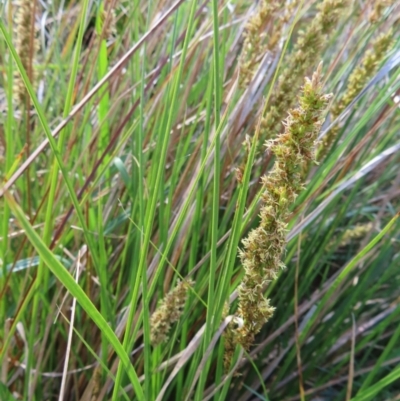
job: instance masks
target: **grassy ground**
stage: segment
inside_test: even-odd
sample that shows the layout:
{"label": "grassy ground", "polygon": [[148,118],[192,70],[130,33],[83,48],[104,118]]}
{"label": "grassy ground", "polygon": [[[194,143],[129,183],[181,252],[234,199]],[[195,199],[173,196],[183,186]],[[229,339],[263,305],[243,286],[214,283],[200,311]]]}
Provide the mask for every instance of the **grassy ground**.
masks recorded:
{"label": "grassy ground", "polygon": [[[396,400],[400,392],[400,297],[399,188],[400,68],[399,5],[392,1],[297,0],[277,2],[167,0],[155,1],[39,1],[1,2],[0,81],[0,155],[2,183],[0,189],[0,322],[1,400],[265,400]],[[286,128],[282,123],[297,106],[306,77],[311,77],[322,60],[322,93],[332,93],[314,149],[318,163],[298,164],[294,173],[305,185],[293,202],[285,202],[285,252],[273,255],[285,264],[274,281],[260,277],[262,292],[276,310],[247,349],[238,344],[237,329],[249,324],[238,309],[238,292],[245,273],[238,251],[250,231],[260,225],[259,213],[268,201],[261,178],[272,171],[275,155],[264,146],[267,140],[276,141]],[[164,343],[155,344],[156,324],[161,331],[170,328]],[[234,338],[231,359],[227,358],[228,343]],[[177,286],[181,297],[166,294]],[[164,308],[153,314],[164,298]]]}

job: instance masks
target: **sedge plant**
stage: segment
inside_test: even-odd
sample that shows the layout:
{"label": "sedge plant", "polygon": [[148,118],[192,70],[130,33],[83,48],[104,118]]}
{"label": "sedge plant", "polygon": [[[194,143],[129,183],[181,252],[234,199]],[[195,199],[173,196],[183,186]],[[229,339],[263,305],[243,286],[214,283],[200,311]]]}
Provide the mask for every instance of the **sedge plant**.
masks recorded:
{"label": "sedge plant", "polygon": [[[318,0],[314,1],[182,1],[24,1],[0,3],[0,108],[0,400],[241,400],[379,400],[394,399],[399,391],[399,343],[400,327],[398,191],[399,183],[399,40],[398,36],[399,4],[391,1]],[[318,163],[313,163],[316,146]]]}

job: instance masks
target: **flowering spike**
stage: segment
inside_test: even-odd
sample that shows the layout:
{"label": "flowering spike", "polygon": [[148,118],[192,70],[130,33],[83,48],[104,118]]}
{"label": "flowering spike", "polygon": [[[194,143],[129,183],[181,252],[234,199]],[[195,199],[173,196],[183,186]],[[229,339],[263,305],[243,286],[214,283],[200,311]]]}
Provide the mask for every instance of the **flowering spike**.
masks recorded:
{"label": "flowering spike", "polygon": [[174,289],[167,294],[160,305],[151,317],[150,325],[151,329],[150,337],[152,345],[157,345],[168,340],[168,334],[172,324],[178,321],[182,314],[186,301],[188,288],[194,285],[194,283],[191,279],[186,281],[179,281]]}
{"label": "flowering spike", "polygon": [[244,277],[238,289],[239,297],[238,315],[243,319],[244,323],[237,331],[236,340],[247,349],[253,344],[255,336],[274,313],[275,308],[270,305],[270,300],[265,298],[263,294],[266,285],[272,280],[276,279],[280,270],[284,267],[281,257],[286,245],[286,228],[291,206],[299,193],[303,189],[302,168],[311,161],[315,161],[315,145],[319,131],[323,122],[324,114],[330,95],[323,95],[321,81],[321,75],[322,63],[310,80],[306,78],[299,101],[299,107],[290,111],[284,125],[286,131],[273,140],[269,140],[266,144],[267,149],[273,152],[276,158],[273,168],[269,174],[262,179],[265,191],[262,197],[263,203],[260,213],[260,225],[249,233],[248,237],[243,240],[243,249],[238,252],[245,271]]}
{"label": "flowering spike", "polygon": [[[32,83],[34,83],[35,77],[33,69],[33,61],[39,46],[39,43],[36,37],[31,38],[31,26],[35,23],[33,9],[34,11],[34,2],[30,0],[19,0],[17,3],[17,8],[15,22],[16,50],[24,68],[28,75]],[[24,105],[25,103],[27,92],[23,81],[19,73],[14,78],[14,91],[16,104]],[[34,34],[36,34],[36,30],[34,28]],[[34,49],[30,49],[32,45]]]}
{"label": "flowering spike", "polygon": [[349,0],[325,0],[317,6],[318,11],[308,28],[300,32],[299,37],[288,60],[288,65],[281,73],[277,87],[271,99],[271,106],[267,114],[262,121],[262,130],[264,137],[271,138],[280,133],[282,130],[281,122],[288,110],[295,102],[296,98],[296,94],[301,84],[301,80],[315,64],[316,56],[321,51],[329,36],[336,27],[342,12]]}

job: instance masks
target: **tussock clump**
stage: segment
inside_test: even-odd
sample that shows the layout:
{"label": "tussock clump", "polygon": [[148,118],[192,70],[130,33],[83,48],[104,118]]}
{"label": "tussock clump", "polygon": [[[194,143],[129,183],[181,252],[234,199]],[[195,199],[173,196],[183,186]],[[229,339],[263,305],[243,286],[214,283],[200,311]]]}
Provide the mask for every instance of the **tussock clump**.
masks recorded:
{"label": "tussock clump", "polygon": [[270,305],[270,301],[264,297],[263,293],[266,285],[277,277],[279,270],[284,267],[281,258],[286,242],[286,226],[289,215],[290,207],[303,187],[301,172],[302,167],[311,161],[315,161],[315,143],[323,120],[323,116],[330,96],[323,94],[321,83],[321,65],[310,80],[306,79],[299,101],[299,107],[290,111],[285,123],[285,131],[274,140],[268,141],[266,147],[275,155],[276,160],[272,171],[262,179],[265,190],[262,198],[263,202],[260,213],[260,226],[251,231],[247,238],[243,242],[243,248],[240,252],[240,258],[246,273],[238,289],[239,297],[238,315],[245,321],[243,327],[239,328],[237,337],[238,341],[246,350],[253,344],[255,336],[274,313],[274,307]]}
{"label": "tussock clump", "polygon": [[[11,393],[15,399],[50,400],[56,394],[67,399],[191,400],[217,396],[220,401],[252,398],[249,386],[257,393],[268,391],[274,400],[294,399],[301,391],[317,399],[331,386],[332,374],[345,378],[350,364],[359,373],[352,390],[346,380],[334,385],[338,398],[365,397],[382,381],[392,379],[398,354],[396,327],[400,325],[400,314],[396,313],[400,292],[399,196],[398,68],[395,57],[400,51],[395,29],[399,20],[397,3],[382,10],[382,0],[281,0],[197,2],[175,0],[107,2],[12,0],[4,10],[3,28],[13,34],[4,44],[0,92],[0,204],[0,281],[0,308],[6,324],[0,326],[3,401]],[[335,98],[330,101],[340,114],[341,133],[346,137],[337,152],[331,145],[324,163],[309,170],[315,160],[316,137],[327,109],[328,93],[336,85]],[[363,75],[374,64],[385,65],[386,74],[379,74],[353,114],[339,111],[365,87]],[[362,64],[376,37],[392,28],[394,44],[378,63],[376,53]],[[37,89],[38,109],[34,108],[16,69],[16,45],[30,80]],[[375,396],[378,400],[399,392],[395,381]],[[311,76],[322,58],[327,74]],[[273,118],[262,128],[260,119],[270,112]],[[36,54],[35,25],[42,49]],[[112,383],[107,376],[104,363],[113,373]],[[376,23],[367,19],[376,8]],[[356,67],[359,75],[349,79]],[[239,78],[247,88],[239,88]],[[293,342],[290,352],[282,352]]]}
{"label": "tussock clump", "polygon": [[195,284],[191,279],[186,281],[179,281],[174,289],[167,294],[157,309],[153,314],[150,321],[151,331],[151,341],[153,345],[157,345],[168,340],[168,334],[172,325],[173,324],[178,321],[182,314],[187,298],[187,289]]}
{"label": "tussock clump", "polygon": [[272,138],[281,131],[281,122],[287,111],[292,106],[296,99],[296,94],[299,88],[301,80],[313,66],[327,40],[337,25],[340,17],[344,8],[348,4],[348,0],[326,0],[317,6],[318,12],[308,28],[301,32],[292,52],[289,56],[287,66],[280,75],[278,85],[271,99],[271,107],[262,122],[262,127],[263,137]]}

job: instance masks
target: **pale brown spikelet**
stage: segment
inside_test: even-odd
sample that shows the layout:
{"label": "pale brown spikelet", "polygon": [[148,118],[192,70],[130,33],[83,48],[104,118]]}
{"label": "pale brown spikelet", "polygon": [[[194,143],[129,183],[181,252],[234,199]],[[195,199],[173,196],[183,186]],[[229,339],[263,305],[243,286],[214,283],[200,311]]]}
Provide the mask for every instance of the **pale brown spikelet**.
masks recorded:
{"label": "pale brown spikelet", "polygon": [[[237,342],[236,337],[236,326],[235,322],[231,321],[226,329],[223,333],[224,343],[224,350],[225,348],[224,357],[224,365],[225,371],[228,371],[231,363],[236,346]],[[229,311],[230,307],[228,302],[225,302],[222,314],[222,318],[225,319],[229,315]]]}
{"label": "pale brown spikelet", "polygon": [[99,365],[98,367],[97,365],[93,373],[93,379],[92,377],[93,383],[93,387],[91,397],[91,401],[95,401],[99,399],[98,398],[101,388],[102,371],[102,367]]}
{"label": "pale brown spikelet", "polygon": [[395,2],[392,0],[376,0],[373,5],[372,11],[370,13],[368,17],[370,23],[374,24],[381,20],[383,14],[386,8],[392,5]]}
{"label": "pale brown spikelet", "polygon": [[[386,33],[380,34],[373,42],[371,48],[365,54],[359,65],[354,70],[350,76],[348,82],[344,95],[332,106],[331,113],[331,119],[334,120],[340,115],[351,102],[360,92],[376,72],[380,64],[391,47],[393,43],[393,31],[391,29]],[[324,136],[318,155],[318,160],[329,150],[337,135],[340,129],[340,126],[336,125]]]}
{"label": "pale brown spikelet", "polygon": [[341,113],[361,90],[376,71],[380,63],[393,43],[393,31],[391,29],[386,33],[381,34],[372,42],[372,48],[366,52],[360,66],[357,66],[349,78],[348,85],[345,94],[338,103],[334,107],[332,111],[337,115]]}
{"label": "pale brown spikelet", "polygon": [[275,309],[263,295],[266,285],[277,277],[279,270],[284,266],[281,259],[286,243],[286,227],[291,206],[298,194],[303,188],[302,167],[311,161],[315,161],[315,145],[330,95],[323,94],[321,83],[321,64],[311,79],[306,79],[299,100],[299,107],[290,111],[284,125],[285,131],[274,140],[268,141],[266,146],[275,155],[276,159],[272,171],[262,179],[265,190],[262,198],[263,202],[260,213],[260,223],[258,227],[250,232],[247,238],[243,240],[243,248],[239,254],[245,273],[242,281],[238,288],[239,301],[238,316],[243,319],[244,323],[237,331],[237,340],[246,350],[254,343],[254,337],[273,314]]}
{"label": "pale brown spikelet", "polygon": [[300,2],[299,0],[294,0],[286,4],[283,11],[276,19],[277,21],[272,32],[271,33],[267,45],[268,50],[273,50],[281,39],[282,39],[282,35],[284,26],[288,23],[295,13],[298,6]]}
{"label": "pale brown spikelet", "polygon": [[194,282],[191,280],[187,280],[183,281],[178,281],[176,287],[167,294],[151,317],[150,324],[151,331],[150,336],[151,342],[154,346],[159,344],[168,340],[168,334],[172,325],[173,324],[178,321],[182,314],[187,298],[188,288],[193,286]]}
{"label": "pale brown spikelet", "polygon": [[100,17],[101,21],[101,35],[102,39],[107,40],[113,37],[116,33],[116,14],[114,9],[109,9],[111,10],[105,11],[105,10],[102,12]]}
{"label": "pale brown spikelet", "polygon": [[373,226],[374,225],[371,222],[367,223],[362,223],[355,225],[355,226],[348,229],[344,232],[338,246],[340,247],[344,247],[348,245],[354,240],[356,240],[362,238],[372,230]]}
{"label": "pale brown spikelet", "polygon": [[[255,72],[260,61],[267,50],[271,49],[275,46],[280,35],[277,31],[281,32],[282,24],[278,23],[276,27],[273,26],[275,18],[278,22],[282,19],[276,16],[281,9],[284,3],[276,0],[261,0],[259,5],[247,23],[243,34],[244,40],[242,51],[239,60],[239,86],[244,89],[251,80]],[[271,37],[272,41],[268,40],[267,35],[267,26],[271,24],[271,32],[274,34]]]}
{"label": "pale brown spikelet", "polygon": [[[20,0],[16,3],[15,24],[14,30],[16,39],[15,46],[16,50],[24,68],[32,84],[35,82],[34,61],[39,45],[36,35],[34,10],[34,1],[30,0]],[[19,73],[17,73],[14,78],[14,94],[16,103],[21,106],[25,104],[27,94],[25,86]],[[32,27],[33,29],[33,38],[32,35]]]}
{"label": "pale brown spikelet", "polygon": [[308,28],[300,33],[292,53],[288,55],[287,66],[280,75],[277,87],[274,91],[270,102],[271,106],[267,114],[262,121],[262,136],[268,138],[272,138],[282,130],[281,122],[288,110],[292,107],[296,100],[296,94],[304,77],[312,67],[316,65],[316,60],[324,46],[330,34],[336,27],[344,8],[348,4],[348,0],[325,0],[317,6],[318,11]]}
{"label": "pale brown spikelet", "polygon": [[239,167],[235,169],[235,172],[236,178],[239,184],[242,184],[242,181],[245,168],[250,154],[251,148],[251,141],[250,136],[246,135],[245,140],[242,144],[242,145],[244,149],[245,155]]}

